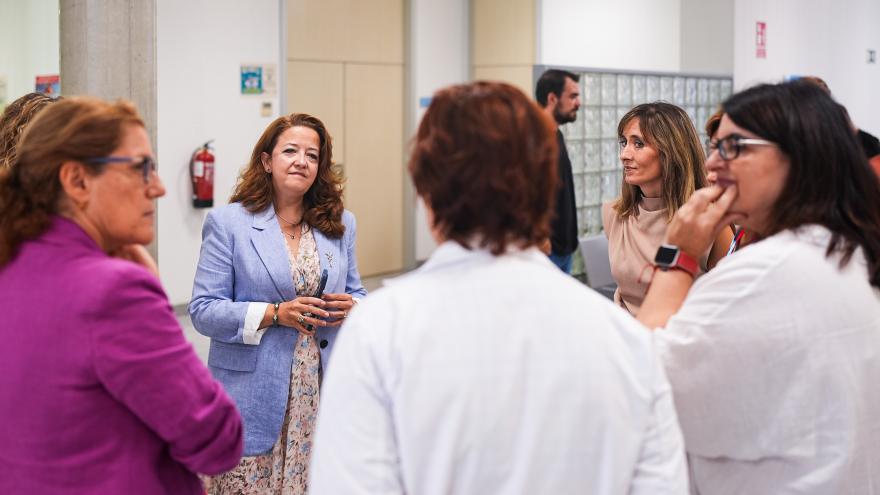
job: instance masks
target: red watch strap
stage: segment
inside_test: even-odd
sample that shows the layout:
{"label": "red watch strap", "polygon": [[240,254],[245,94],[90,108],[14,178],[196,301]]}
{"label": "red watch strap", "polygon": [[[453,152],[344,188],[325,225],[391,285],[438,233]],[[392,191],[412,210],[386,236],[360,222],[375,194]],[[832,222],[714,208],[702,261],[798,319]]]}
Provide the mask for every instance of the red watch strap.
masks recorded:
{"label": "red watch strap", "polygon": [[688,254],[683,251],[679,250],[676,262],[671,268],[679,268],[689,273],[695,278],[699,269],[699,265],[697,260]]}

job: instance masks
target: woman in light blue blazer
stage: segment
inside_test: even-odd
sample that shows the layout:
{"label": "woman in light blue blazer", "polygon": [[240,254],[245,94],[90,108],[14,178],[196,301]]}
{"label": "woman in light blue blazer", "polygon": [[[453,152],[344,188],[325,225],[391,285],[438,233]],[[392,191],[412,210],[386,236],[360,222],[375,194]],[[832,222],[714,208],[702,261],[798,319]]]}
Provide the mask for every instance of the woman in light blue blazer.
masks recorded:
{"label": "woman in light blue blazer", "polygon": [[[276,119],[262,134],[227,206],[210,212],[203,228],[203,241],[189,311],[196,330],[211,338],[208,366],[236,403],[244,420],[244,459],[235,470],[207,481],[209,493],[304,493],[321,377],[340,325],[358,299],[366,294],[360,280],[355,255],[355,217],[343,208],[341,179],[332,167],[332,141],[320,119],[304,114],[294,114]],[[321,291],[321,278],[326,272],[326,284]]]}

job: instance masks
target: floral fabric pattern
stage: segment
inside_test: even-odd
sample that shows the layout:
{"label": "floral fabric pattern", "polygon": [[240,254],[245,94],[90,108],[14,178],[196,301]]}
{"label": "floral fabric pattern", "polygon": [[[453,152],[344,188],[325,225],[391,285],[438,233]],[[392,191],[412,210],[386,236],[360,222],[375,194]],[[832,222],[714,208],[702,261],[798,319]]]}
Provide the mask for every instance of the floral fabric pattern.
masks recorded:
{"label": "floral fabric pattern", "polygon": [[[269,454],[242,458],[239,466],[229,472],[205,480],[207,492],[212,495],[299,495],[307,493],[308,481],[308,465],[311,452],[313,434],[318,407],[321,366],[319,349],[313,337],[300,334],[295,347],[290,383],[288,403],[280,435]],[[284,234],[284,241],[288,251],[292,276],[297,295],[315,296],[319,285],[321,269],[315,240],[310,227],[302,225],[298,253],[293,252],[288,237]]]}

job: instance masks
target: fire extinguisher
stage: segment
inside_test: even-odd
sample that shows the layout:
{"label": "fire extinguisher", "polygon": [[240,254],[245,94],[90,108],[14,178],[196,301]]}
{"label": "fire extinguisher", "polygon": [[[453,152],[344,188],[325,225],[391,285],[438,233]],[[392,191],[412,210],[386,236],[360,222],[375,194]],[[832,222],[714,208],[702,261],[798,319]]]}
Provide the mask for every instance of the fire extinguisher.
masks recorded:
{"label": "fire extinguisher", "polygon": [[192,190],[193,206],[196,208],[207,208],[213,206],[214,163],[215,158],[212,152],[211,144],[214,140],[210,140],[193,152],[190,163],[190,174],[192,185]]}

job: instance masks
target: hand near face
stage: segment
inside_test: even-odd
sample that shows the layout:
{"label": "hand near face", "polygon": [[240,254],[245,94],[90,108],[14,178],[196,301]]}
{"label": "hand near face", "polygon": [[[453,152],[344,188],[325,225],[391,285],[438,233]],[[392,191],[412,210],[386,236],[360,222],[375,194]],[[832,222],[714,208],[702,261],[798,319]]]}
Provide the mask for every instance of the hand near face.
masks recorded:
{"label": "hand near face", "polygon": [[159,279],[159,273],[157,264],[153,258],[144,246],[139,244],[128,244],[130,245],[125,245],[110,253],[110,255],[114,257],[131,261],[144,267],[151,271]]}
{"label": "hand near face", "polygon": [[330,319],[324,323],[324,326],[340,326],[344,321],[353,307],[354,303],[352,296],[348,294],[325,293],[322,297],[326,303],[324,307],[329,311]]}
{"label": "hand near face", "polygon": [[697,259],[710,248],[721,230],[728,227],[732,223],[736,223],[744,218],[742,214],[728,213],[729,208],[737,196],[738,192],[735,185],[725,188],[715,185],[696,191],[692,196],[676,213],[669,225],[664,242],[678,247],[686,253]]}

